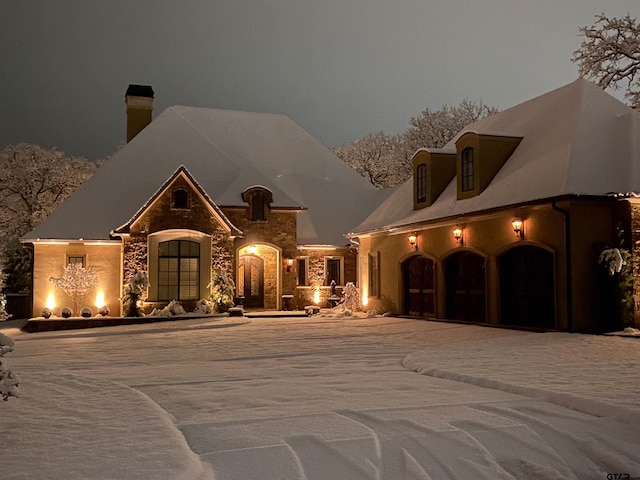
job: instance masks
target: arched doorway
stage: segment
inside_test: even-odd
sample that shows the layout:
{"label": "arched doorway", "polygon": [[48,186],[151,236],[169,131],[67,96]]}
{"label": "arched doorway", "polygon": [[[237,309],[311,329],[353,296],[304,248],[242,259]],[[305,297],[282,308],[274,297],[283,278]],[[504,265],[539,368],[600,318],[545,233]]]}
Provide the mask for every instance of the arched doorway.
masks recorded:
{"label": "arched doorway", "polygon": [[239,258],[239,270],[237,290],[240,294],[244,295],[244,306],[251,308],[264,308],[264,260],[258,256],[252,255],[244,255]]}
{"label": "arched doorway", "polygon": [[482,323],[486,321],[485,258],[479,254],[469,251],[461,251],[448,256],[444,262],[446,290],[446,318]]}
{"label": "arched doorway", "polygon": [[423,256],[413,256],[402,263],[404,294],[404,313],[411,316],[430,317],[435,317],[435,263],[430,259]]}
{"label": "arched doorway", "polygon": [[498,263],[500,283],[500,323],[507,325],[555,328],[555,285],[554,258],[552,253],[542,248],[531,245],[524,245],[509,249],[498,257]]}

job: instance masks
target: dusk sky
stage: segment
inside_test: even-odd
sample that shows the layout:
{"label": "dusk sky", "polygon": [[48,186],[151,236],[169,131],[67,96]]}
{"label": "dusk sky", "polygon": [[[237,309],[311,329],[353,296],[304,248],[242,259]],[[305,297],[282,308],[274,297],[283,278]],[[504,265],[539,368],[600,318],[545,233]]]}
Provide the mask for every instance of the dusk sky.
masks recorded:
{"label": "dusk sky", "polygon": [[424,109],[459,103],[464,97],[504,109],[576,79],[578,68],[570,59],[581,42],[578,27],[593,24],[596,14],[640,16],[640,0],[179,0],[0,0],[0,64],[2,68],[0,95],[0,147],[21,142],[34,143],[93,159],[113,153],[125,136],[124,94],[129,83],[152,85],[155,92],[154,117],[173,104],[286,114],[327,146],[341,145],[378,129],[394,135],[407,129],[410,118]]}

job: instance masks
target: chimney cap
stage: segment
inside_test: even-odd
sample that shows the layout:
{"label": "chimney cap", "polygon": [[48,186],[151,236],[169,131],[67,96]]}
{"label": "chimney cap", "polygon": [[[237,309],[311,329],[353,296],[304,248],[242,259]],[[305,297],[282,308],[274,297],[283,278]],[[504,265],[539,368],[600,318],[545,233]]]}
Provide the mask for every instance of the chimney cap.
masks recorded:
{"label": "chimney cap", "polygon": [[134,96],[141,97],[154,98],[154,92],[151,86],[145,85],[129,84],[125,96]]}

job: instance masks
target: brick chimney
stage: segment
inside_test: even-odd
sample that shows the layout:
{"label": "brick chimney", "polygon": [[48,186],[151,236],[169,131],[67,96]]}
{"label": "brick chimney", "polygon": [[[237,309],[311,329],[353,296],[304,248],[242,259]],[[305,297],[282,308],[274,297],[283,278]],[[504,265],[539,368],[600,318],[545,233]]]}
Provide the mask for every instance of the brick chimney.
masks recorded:
{"label": "brick chimney", "polygon": [[127,143],[130,141],[151,122],[152,116],[154,92],[151,86],[129,84],[125,97],[127,120]]}

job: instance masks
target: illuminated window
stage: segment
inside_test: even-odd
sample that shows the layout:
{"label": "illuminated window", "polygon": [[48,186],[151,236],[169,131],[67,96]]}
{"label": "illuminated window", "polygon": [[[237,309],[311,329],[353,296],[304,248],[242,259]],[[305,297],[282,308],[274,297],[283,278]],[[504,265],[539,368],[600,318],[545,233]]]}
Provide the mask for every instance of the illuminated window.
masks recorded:
{"label": "illuminated window", "polygon": [[463,150],[461,155],[462,165],[461,164],[462,170],[461,172],[462,176],[462,191],[464,192],[469,191],[474,189],[474,165],[473,148],[468,147]]}
{"label": "illuminated window", "polygon": [[173,192],[173,208],[178,209],[189,209],[188,202],[188,192],[183,189],[178,189]]}
{"label": "illuminated window", "polygon": [[416,194],[417,202],[420,203],[426,202],[427,198],[427,168],[425,164],[419,164],[416,170]]}
{"label": "illuminated window", "polygon": [[85,256],[83,255],[79,255],[73,256],[69,255],[68,257],[67,255],[67,265],[72,264],[79,264],[83,267],[85,267]]}
{"label": "illuminated window", "polygon": [[200,298],[199,289],[200,243],[183,240],[174,240],[159,243],[158,248],[158,300],[194,300]]}

